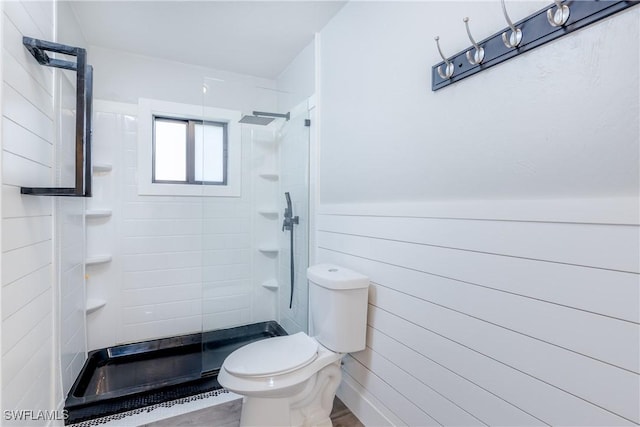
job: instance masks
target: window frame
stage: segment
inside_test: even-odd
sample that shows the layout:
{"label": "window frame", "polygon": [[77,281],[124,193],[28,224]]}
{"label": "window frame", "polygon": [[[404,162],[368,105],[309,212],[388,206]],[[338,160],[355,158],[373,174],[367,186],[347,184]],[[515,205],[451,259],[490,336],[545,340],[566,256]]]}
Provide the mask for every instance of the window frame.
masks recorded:
{"label": "window frame", "polygon": [[[137,164],[126,167],[135,166],[132,171],[136,174],[137,190],[137,195],[164,196],[193,196],[216,197],[241,197],[242,177],[242,129],[239,121],[242,116],[241,111],[198,105],[186,104],[143,98],[139,98],[138,102],[137,139]],[[197,122],[216,122],[227,123],[227,183],[223,185],[195,185],[182,182],[174,183],[160,183],[152,182],[153,174],[152,160],[154,116],[160,116],[172,119],[191,119]]]}
{"label": "window frame", "polygon": [[[228,177],[228,123],[220,121],[206,120],[199,120],[186,118],[170,117],[155,114],[151,117],[153,121],[152,130],[152,183],[157,184],[175,184],[198,185],[227,185]],[[155,175],[156,169],[155,165],[156,159],[156,120],[172,122],[179,122],[186,123],[186,178],[184,181],[176,180],[162,180],[156,179]],[[223,139],[222,157],[223,177],[222,181],[204,181],[195,179],[195,125],[210,126],[222,127]]]}

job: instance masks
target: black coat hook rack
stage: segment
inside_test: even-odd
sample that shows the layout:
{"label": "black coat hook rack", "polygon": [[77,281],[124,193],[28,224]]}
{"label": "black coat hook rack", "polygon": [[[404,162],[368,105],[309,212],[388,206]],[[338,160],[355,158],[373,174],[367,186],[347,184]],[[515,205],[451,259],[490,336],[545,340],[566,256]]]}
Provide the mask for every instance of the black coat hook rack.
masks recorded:
{"label": "black coat hook rack", "polygon": [[[584,0],[576,1],[568,0],[564,2],[556,1],[549,6],[512,25],[520,31],[521,35],[519,41],[508,36],[513,33],[512,28],[507,28],[444,60],[432,67],[432,92],[441,89],[540,46],[633,6],[640,4],[640,1]],[[484,56],[481,62],[471,61],[467,59],[467,51],[472,55],[477,51],[476,45],[484,50]],[[510,24],[508,17],[505,9],[505,16]],[[443,72],[447,70],[452,72]]]}
{"label": "black coat hook rack", "polygon": [[[93,74],[93,67],[87,64],[85,49],[27,37],[23,37],[23,44],[40,65],[76,71],[76,110],[75,141],[75,187],[21,187],[21,194],[49,196],[66,196],[91,197],[92,170],[91,153],[92,80]],[[53,52],[76,57],[76,62],[48,57],[47,52]]]}

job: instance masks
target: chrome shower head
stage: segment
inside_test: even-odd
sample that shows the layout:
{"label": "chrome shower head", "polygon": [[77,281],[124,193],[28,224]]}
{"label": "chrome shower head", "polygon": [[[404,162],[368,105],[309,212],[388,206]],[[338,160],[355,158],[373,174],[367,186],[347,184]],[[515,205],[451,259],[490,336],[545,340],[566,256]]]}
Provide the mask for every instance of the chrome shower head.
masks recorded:
{"label": "chrome shower head", "polygon": [[269,124],[276,118],[268,117],[261,117],[254,115],[250,116],[248,115],[244,115],[239,121],[239,123],[258,125],[264,126]]}
{"label": "chrome shower head", "polygon": [[251,116],[247,115],[243,116],[239,122],[240,123],[252,124],[261,125],[267,125],[272,122],[276,118],[284,118],[288,121],[290,118],[290,113],[288,112],[285,114],[256,111],[253,111]]}

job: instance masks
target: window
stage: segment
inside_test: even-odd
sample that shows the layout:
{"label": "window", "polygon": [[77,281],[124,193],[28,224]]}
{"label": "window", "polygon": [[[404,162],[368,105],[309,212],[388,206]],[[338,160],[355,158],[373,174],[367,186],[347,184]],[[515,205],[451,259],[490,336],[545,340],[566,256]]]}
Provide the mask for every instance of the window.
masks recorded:
{"label": "window", "polygon": [[153,168],[152,183],[174,183],[220,185],[225,185],[227,181],[227,124],[222,122],[204,122],[195,120],[181,119],[154,116],[153,141]]}
{"label": "window", "polygon": [[140,98],[137,107],[138,128],[137,137],[137,167],[134,171],[139,195],[174,196],[236,197],[241,197],[242,172],[242,144],[240,120],[241,115],[240,111],[212,107]]}

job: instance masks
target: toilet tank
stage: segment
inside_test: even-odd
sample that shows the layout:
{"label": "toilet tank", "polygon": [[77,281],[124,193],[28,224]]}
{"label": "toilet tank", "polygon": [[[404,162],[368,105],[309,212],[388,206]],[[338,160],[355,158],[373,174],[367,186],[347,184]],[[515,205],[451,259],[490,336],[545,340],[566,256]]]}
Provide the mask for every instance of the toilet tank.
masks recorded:
{"label": "toilet tank", "polygon": [[365,349],[369,278],[359,273],[339,266],[328,264],[320,264],[308,268],[307,273],[309,284],[309,303],[311,315],[310,335],[325,347],[335,352],[342,353],[356,352]]}

